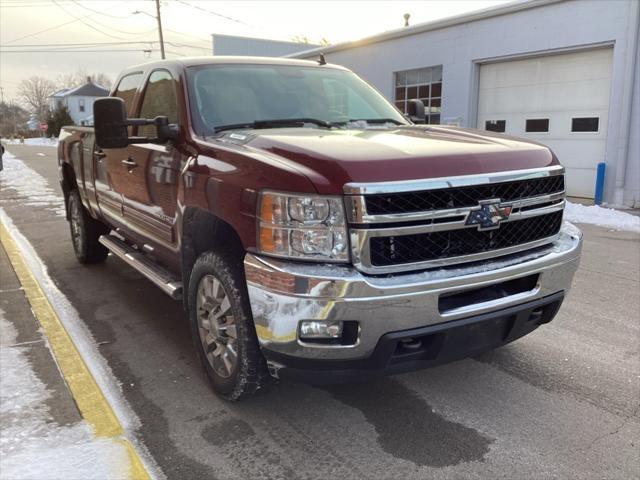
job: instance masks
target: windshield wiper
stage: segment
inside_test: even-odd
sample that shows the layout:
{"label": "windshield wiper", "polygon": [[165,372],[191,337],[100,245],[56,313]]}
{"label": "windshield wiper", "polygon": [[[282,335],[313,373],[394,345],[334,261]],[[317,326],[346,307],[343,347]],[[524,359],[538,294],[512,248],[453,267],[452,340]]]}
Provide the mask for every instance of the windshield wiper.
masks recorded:
{"label": "windshield wiper", "polygon": [[406,125],[406,124],[395,119],[389,118],[374,118],[372,119],[349,119],[348,122],[340,122],[342,123],[346,123],[359,122],[363,121],[368,123],[371,124],[377,124],[392,123],[396,125]]}
{"label": "windshield wiper", "polygon": [[256,129],[278,127],[302,126],[305,124],[313,124],[325,128],[332,128],[332,124],[322,120],[311,118],[294,118],[290,119],[282,119],[258,120],[251,122],[218,126],[214,128],[214,132],[216,133],[227,130],[247,128]]}

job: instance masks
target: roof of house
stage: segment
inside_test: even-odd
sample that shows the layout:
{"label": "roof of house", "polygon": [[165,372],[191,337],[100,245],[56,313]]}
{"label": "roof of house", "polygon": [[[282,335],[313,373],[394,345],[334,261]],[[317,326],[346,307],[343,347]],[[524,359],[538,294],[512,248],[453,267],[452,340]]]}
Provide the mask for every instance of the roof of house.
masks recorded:
{"label": "roof of house", "polygon": [[87,82],[89,83],[73,88],[63,89],[58,91],[50,96],[55,97],[84,96],[101,97],[109,95],[109,90],[96,84],[92,82]]}
{"label": "roof of house", "polygon": [[322,53],[329,53],[354,48],[398,38],[414,35],[483,19],[505,15],[564,1],[566,0],[518,0],[508,3],[471,12],[423,23],[384,32],[358,40],[314,48],[285,56],[291,58],[307,58]]}

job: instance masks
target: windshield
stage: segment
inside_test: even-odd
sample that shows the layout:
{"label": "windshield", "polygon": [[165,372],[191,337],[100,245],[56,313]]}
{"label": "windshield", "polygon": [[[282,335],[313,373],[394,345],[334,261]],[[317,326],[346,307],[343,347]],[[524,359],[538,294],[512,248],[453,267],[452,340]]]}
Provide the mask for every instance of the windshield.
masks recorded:
{"label": "windshield", "polygon": [[[207,65],[187,69],[192,116],[195,131],[200,135],[210,135],[220,127],[250,124],[254,122],[293,119],[312,119],[314,123],[302,122],[316,127],[323,124],[344,125],[356,120],[365,120],[379,124],[385,121],[404,124],[409,123],[383,96],[351,72],[332,68],[268,65]],[[283,121],[273,126],[289,126]]]}

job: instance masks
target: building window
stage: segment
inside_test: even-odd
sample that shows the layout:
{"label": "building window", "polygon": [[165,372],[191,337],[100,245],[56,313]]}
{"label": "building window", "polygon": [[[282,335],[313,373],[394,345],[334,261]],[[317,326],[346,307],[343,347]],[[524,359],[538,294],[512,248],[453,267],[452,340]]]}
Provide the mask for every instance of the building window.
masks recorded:
{"label": "building window", "polygon": [[489,131],[498,132],[505,132],[506,126],[506,121],[504,120],[487,120],[485,123],[485,130]]}
{"label": "building window", "polygon": [[81,98],[79,100],[79,111],[81,112],[85,112],[85,99]]}
{"label": "building window", "polygon": [[426,123],[431,124],[440,124],[442,81],[442,66],[436,66],[425,68],[395,72],[395,104],[402,112],[407,113],[407,100],[418,99],[424,103],[426,114]]}
{"label": "building window", "polygon": [[571,132],[598,132],[599,128],[599,117],[585,117],[581,118],[572,118]]}
{"label": "building window", "polygon": [[538,133],[543,132],[549,132],[549,119],[527,119],[526,122],[525,132],[534,132]]}

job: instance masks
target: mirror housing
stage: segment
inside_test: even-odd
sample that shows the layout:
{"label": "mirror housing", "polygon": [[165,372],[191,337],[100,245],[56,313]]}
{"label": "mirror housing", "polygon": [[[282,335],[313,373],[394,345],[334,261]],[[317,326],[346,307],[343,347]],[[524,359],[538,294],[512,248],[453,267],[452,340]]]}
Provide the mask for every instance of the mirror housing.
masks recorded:
{"label": "mirror housing", "polygon": [[96,139],[96,143],[99,148],[124,148],[129,145],[129,139],[127,130],[126,107],[124,100],[117,97],[106,97],[97,99],[93,105],[94,126]]}
{"label": "mirror housing", "polygon": [[407,101],[407,114],[410,120],[415,123],[420,124],[426,123],[426,114],[425,107],[424,103],[420,100],[416,99],[412,99]]}
{"label": "mirror housing", "polygon": [[[143,143],[165,143],[169,140],[173,140],[179,137],[179,125],[169,123],[168,116],[158,116],[153,119],[141,119],[135,118],[127,119],[125,102],[121,98],[115,97],[98,98],[93,104],[94,118],[94,127],[97,146],[102,149],[113,149],[124,148],[130,144]],[[143,126],[145,125],[156,125],[157,137],[153,138],[145,137],[128,137],[127,126]]]}

